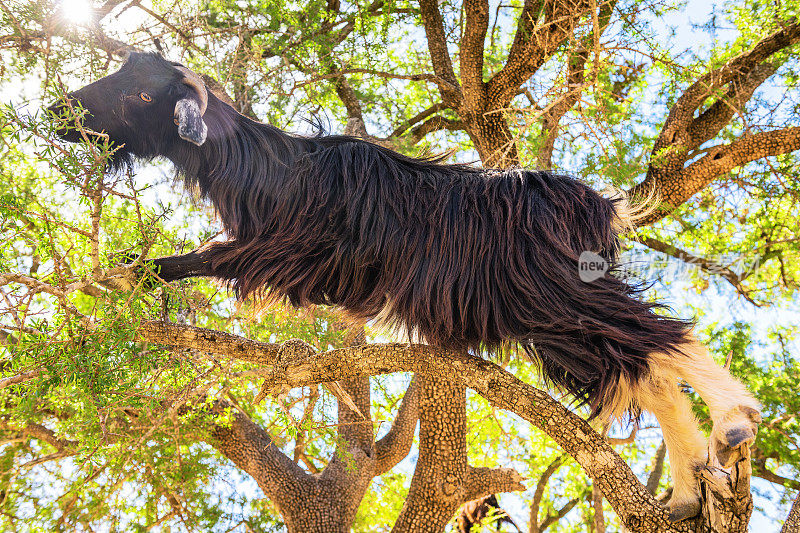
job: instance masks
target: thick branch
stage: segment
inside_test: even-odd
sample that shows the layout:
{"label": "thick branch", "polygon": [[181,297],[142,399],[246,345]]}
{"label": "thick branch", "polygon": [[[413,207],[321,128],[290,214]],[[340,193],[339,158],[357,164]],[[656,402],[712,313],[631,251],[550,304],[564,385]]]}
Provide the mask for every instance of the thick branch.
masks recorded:
{"label": "thick branch", "polygon": [[418,418],[419,393],[417,383],[414,378],[409,386],[404,395],[399,409],[390,429],[384,436],[375,443],[376,459],[375,474],[379,475],[387,472],[408,455],[412,445]]}
{"label": "thick branch", "polygon": [[[548,60],[571,34],[578,19],[585,14],[592,4],[591,2],[562,0],[541,2],[534,0],[526,0],[518,22],[517,30],[506,63],[502,69],[489,80],[487,88],[491,108],[504,108],[518,92],[519,87],[529,78]],[[537,13],[543,8],[544,23],[537,24]]]}
{"label": "thick branch", "polygon": [[397,532],[435,532],[442,531],[457,509],[465,500],[465,483],[467,479],[466,434],[466,403],[465,388],[463,384],[424,373],[417,375],[420,389],[419,411],[420,419],[420,434],[419,455],[407,498],[392,531]]}
{"label": "thick branch", "polygon": [[687,149],[692,150],[716,136],[721,130],[736,114],[742,112],[746,103],[760,85],[776,72],[776,66],[769,63],[762,63],[754,66],[751,70],[740,73],[730,82],[728,90],[724,96],[713,104],[698,117],[690,122],[688,129],[690,140]]}
{"label": "thick branch", "polygon": [[30,436],[43,441],[46,442],[60,451],[65,451],[77,447],[77,442],[67,439],[63,439],[57,436],[55,432],[41,425],[33,423],[30,423],[24,428],[23,433]]}
{"label": "thick branch", "polygon": [[460,60],[460,74],[463,88],[464,100],[468,109],[473,110],[483,109],[485,104],[485,97],[483,75],[484,43],[489,21],[489,0],[466,0],[463,5],[465,12],[465,26],[459,50]]}
{"label": "thick branch", "polygon": [[[291,508],[298,495],[306,493],[313,484],[313,479],[294,463],[276,447],[266,432],[241,412],[235,410],[230,424],[215,424],[210,427],[209,443],[255,480],[267,496],[274,501],[287,521],[291,521]],[[213,409],[214,414],[222,414],[233,407],[224,402],[217,402]]]}
{"label": "thick branch", "polygon": [[[494,406],[514,412],[546,433],[574,458],[595,481],[624,524],[630,529],[644,531],[691,531],[695,522],[672,524],[668,521],[666,509],[657,502],[608,443],[589,426],[587,422],[565,408],[546,393],[523,382],[493,363],[467,354],[441,350],[428,346],[399,344],[369,345],[314,354],[293,348],[280,351],[279,358],[277,349],[268,350],[256,344],[261,353],[273,353],[273,360],[261,363],[268,365],[261,369],[272,391],[347,378],[402,371],[411,371],[462,382],[483,396]],[[140,331],[142,337],[154,342],[178,341],[180,346],[196,348],[223,355],[242,354],[253,342],[241,339],[237,346],[236,337],[214,333],[183,325],[145,323]],[[219,337],[222,342],[218,347],[210,339]],[[193,339],[201,341],[195,346]]]}
{"label": "thick branch", "polygon": [[58,437],[55,432],[39,424],[33,423],[28,423],[25,427],[17,429],[0,419],[0,429],[21,433],[25,437],[33,438],[45,442],[55,448],[60,452],[70,452],[79,445],[77,442],[71,440]]}
{"label": "thick branch", "polygon": [[683,128],[691,121],[694,111],[711,95],[742,74],[750,71],[775,53],[788,47],[800,40],[800,24],[792,21],[779,30],[761,40],[750,50],[729,61],[724,65],[703,75],[685,91],[672,107],[662,130],[662,136],[668,136],[679,128]]}
{"label": "thick branch", "polygon": [[[671,172],[659,172],[656,186],[661,198],[662,205],[650,215],[638,222],[643,225],[651,224],[661,219],[720,176],[744,164],[766,157],[781,155],[800,149],[800,127],[789,127],[782,129],[744,135],[732,143],[709,150],[708,154],[684,168]],[[645,197],[656,179],[650,172],[647,178],[629,192],[631,198]]]}
{"label": "thick branch", "polygon": [[42,369],[38,369],[11,376],[6,378],[0,379],[0,390],[7,387],[17,384],[26,382],[32,380],[36,378],[42,373]]}
{"label": "thick branch", "polygon": [[440,84],[440,91],[443,101],[450,107],[456,107],[461,99],[459,84],[456,79],[448,49],[444,27],[444,22],[436,0],[420,0],[421,15],[426,34],[429,51],[435,74],[440,78],[450,84],[450,87]]}
{"label": "thick branch", "polygon": [[795,500],[788,516],[780,533],[797,533],[800,529],[800,492]]}
{"label": "thick branch", "polygon": [[492,494],[516,491],[523,491],[527,488],[522,484],[523,479],[517,471],[512,468],[498,468],[474,467],[468,466],[466,484],[465,501],[471,501]]}
{"label": "thick branch", "polygon": [[[653,148],[647,175],[644,181],[630,191],[631,197],[646,197],[648,192],[654,190],[659,194],[663,206],[638,223],[649,224],[661,219],[719,176],[744,163],[772,155],[777,155],[798,149],[800,142],[795,128],[745,135],[735,142],[709,150],[710,154],[686,167],[686,163],[696,148],[717,135],[736,113],[741,111],[756,89],[775,72],[779,65],[771,58],[774,54],[800,42],[800,25],[793,19],[779,30],[761,40],[750,50],[729,61],[724,65],[707,73],[685,90],[672,107]],[[694,117],[696,110],[710,97],[726,88],[726,92],[698,117]]]}
{"label": "thick branch", "polygon": [[[264,366],[270,365],[275,361],[282,346],[281,344],[259,342],[222,332],[201,328],[164,322],[149,321],[141,324],[138,329],[138,335],[144,340],[171,346],[193,348],[198,350],[227,356],[240,360],[254,363]],[[293,354],[303,350],[310,354],[311,347],[307,345],[291,349]]]}

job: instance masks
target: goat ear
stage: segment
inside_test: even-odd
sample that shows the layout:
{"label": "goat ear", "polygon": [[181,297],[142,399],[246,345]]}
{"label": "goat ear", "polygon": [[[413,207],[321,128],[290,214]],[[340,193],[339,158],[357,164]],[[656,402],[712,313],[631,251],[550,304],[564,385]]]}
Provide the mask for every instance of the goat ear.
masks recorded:
{"label": "goat ear", "polygon": [[207,127],[204,121],[200,107],[197,101],[193,98],[185,98],[178,101],[175,106],[174,117],[175,124],[178,126],[178,133],[181,138],[194,144],[200,146],[205,142],[207,134]]}

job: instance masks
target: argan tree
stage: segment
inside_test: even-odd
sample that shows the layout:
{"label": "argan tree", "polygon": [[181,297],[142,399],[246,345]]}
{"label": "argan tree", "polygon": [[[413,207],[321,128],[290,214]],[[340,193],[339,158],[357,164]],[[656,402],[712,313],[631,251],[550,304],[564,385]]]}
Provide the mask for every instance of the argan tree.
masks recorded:
{"label": "argan tree", "polygon": [[[800,200],[800,103],[797,89],[800,22],[796,3],[741,0],[703,8],[657,1],[355,2],[266,3],[250,1],[57,3],[0,0],[0,173],[0,521],[7,530],[440,531],[456,527],[453,519],[467,501],[495,493],[516,523],[533,531],[746,531],[751,519],[797,532],[800,455],[800,365],[797,360]],[[647,416],[626,426],[601,426],[540,380],[535,367],[512,347],[495,359],[405,343],[371,324],[352,323],[332,308],[294,309],[281,303],[237,302],[227,288],[208,279],[130,288],[131,260],[191,250],[220,236],[210,208],[174,186],[170,170],[158,162],[108,173],[106,158],[116,147],[102,141],[65,147],[41,109],[57,97],[112,70],[132,50],[157,51],[204,74],[209,87],[244,114],[299,133],[347,132],[411,155],[451,152],[452,159],[493,167],[527,166],[568,172],[600,189],[609,184],[659,206],[626,236],[628,276],[654,282],[646,297],[666,300],[683,316],[697,316],[700,336],[764,404],[764,422],[750,456],[725,471],[712,461],[699,474],[704,500],[701,516],[675,524],[668,521],[669,466],[655,421]],[[708,415],[699,401],[697,415],[707,425]]]}

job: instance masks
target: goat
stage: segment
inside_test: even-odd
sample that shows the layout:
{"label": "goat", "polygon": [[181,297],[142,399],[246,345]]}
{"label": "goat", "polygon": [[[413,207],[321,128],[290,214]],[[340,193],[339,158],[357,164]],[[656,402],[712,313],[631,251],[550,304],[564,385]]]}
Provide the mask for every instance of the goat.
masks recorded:
{"label": "goat", "polygon": [[[195,276],[215,277],[230,284],[241,299],[250,296],[284,297],[295,306],[315,304],[336,305],[362,320],[379,317],[402,327],[417,339],[441,347],[487,353],[511,342],[521,346],[539,367],[548,383],[567,391],[603,419],[619,418],[643,409],[654,413],[662,428],[673,470],[674,488],[669,514],[674,521],[691,517],[700,510],[700,494],[695,472],[707,462],[707,440],[699,430],[687,397],[678,389],[678,377],[685,379],[709,406],[713,424],[711,449],[723,465],[732,465],[754,439],[760,419],[758,402],[691,336],[691,323],[656,312],[658,305],[642,301],[638,290],[613,272],[619,249],[618,233],[634,217],[622,199],[607,199],[574,178],[547,171],[481,169],[474,166],[408,157],[361,139],[337,135],[310,137],[295,135],[245,117],[216,97],[194,71],[156,55],[133,53],[120,70],[70,94],[49,109],[62,114],[72,101],[86,110],[81,122],[88,132],[104,132],[117,148],[111,157],[111,168],[160,156],[172,162],[189,187],[212,202],[230,239],[185,254],[150,260],[154,268],[165,282]],[[613,268],[591,282],[581,280],[578,263],[585,251],[597,254]],[[67,141],[80,141],[82,137],[62,124],[58,131]]]}

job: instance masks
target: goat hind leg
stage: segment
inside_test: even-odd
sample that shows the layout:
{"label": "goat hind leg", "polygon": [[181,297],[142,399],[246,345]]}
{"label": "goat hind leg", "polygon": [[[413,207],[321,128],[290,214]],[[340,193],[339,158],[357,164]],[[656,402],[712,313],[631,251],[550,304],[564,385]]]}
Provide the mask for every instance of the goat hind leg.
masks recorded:
{"label": "goat hind leg", "polygon": [[699,429],[688,399],[680,390],[675,379],[656,364],[651,364],[650,372],[633,387],[634,402],[643,409],[655,415],[661,427],[668,453],[674,487],[669,504],[670,520],[679,521],[696,516],[701,510],[699,482],[696,475],[704,466],[707,460],[707,440]]}
{"label": "goat hind leg", "polygon": [[716,364],[706,348],[694,340],[681,347],[686,357],[661,355],[658,363],[675,374],[684,378],[708,406],[713,424],[709,448],[723,467],[730,467],[746,454],[745,448],[750,446],[755,440],[758,425],[761,421],[760,404],[741,383],[732,376],[728,370]]}

